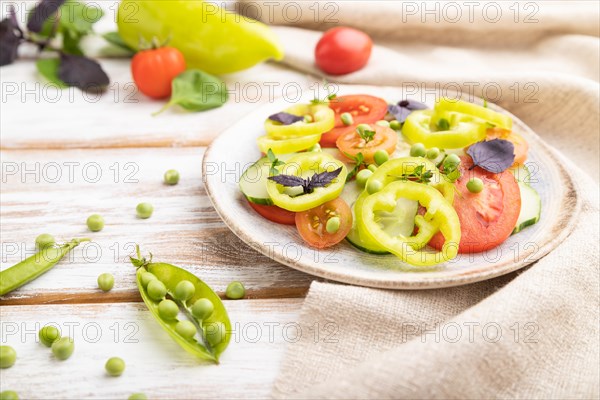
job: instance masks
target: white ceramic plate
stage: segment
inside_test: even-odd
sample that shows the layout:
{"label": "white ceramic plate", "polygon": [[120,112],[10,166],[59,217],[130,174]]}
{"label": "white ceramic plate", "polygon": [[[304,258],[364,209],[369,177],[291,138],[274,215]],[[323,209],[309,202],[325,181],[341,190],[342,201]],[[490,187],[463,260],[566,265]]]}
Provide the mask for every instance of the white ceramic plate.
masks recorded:
{"label": "white ceramic plate", "polygon": [[[358,285],[394,289],[416,289],[454,286],[488,279],[514,271],[534,262],[548,253],[570,233],[581,205],[569,175],[556,158],[553,150],[546,146],[536,134],[521,121],[513,116],[514,130],[521,133],[531,145],[527,164],[532,172],[532,186],[540,193],[542,204],[542,214],[539,222],[512,236],[500,246],[485,253],[462,255],[450,262],[429,268],[411,266],[403,263],[393,255],[373,255],[361,252],[345,241],[330,249],[318,250],[306,246],[294,227],[275,224],[264,219],[252,210],[239,190],[238,184],[241,173],[261,156],[254,139],[263,134],[263,122],[268,116],[289,106],[289,102],[283,98],[256,110],[222,133],[210,146],[204,156],[203,168],[206,189],[218,213],[231,230],[246,243],[272,259],[298,270],[327,279]],[[341,86],[338,94],[372,94],[386,99],[391,103],[406,98],[417,100],[432,106],[438,94],[430,91],[421,93],[403,93],[401,88],[357,86]],[[308,93],[298,101],[308,102],[314,97],[313,93]],[[479,98],[470,101],[482,102]]]}

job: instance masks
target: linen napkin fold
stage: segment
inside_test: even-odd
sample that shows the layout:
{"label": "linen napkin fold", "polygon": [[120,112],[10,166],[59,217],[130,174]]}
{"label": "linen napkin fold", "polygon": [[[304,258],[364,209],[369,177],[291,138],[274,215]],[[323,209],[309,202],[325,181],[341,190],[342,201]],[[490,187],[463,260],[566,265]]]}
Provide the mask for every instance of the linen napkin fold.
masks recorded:
{"label": "linen napkin fold", "polygon": [[[336,24],[325,24],[313,14],[315,6],[324,3],[298,2],[302,16],[291,21],[288,14],[268,13],[268,3],[252,1],[255,16],[271,23],[296,27],[275,27],[286,49],[285,65],[334,82],[457,90],[489,99],[515,114],[564,155],[556,154],[570,172],[583,204],[579,222],[572,234],[551,253],[523,272],[461,287],[414,292],[381,290],[314,282],[303,306],[299,323],[303,333],[299,341],[290,344],[272,393],[277,398],[599,398],[599,343],[599,189],[597,185],[599,167],[600,107],[599,96],[600,66],[599,15],[597,2],[535,2],[534,24],[513,15],[511,7],[522,7],[522,3],[500,2],[502,19],[494,22],[476,12],[472,20],[463,18],[453,23],[443,14],[437,23],[424,15],[425,2],[337,2],[336,20],[369,32],[380,46],[375,46],[367,68],[341,77],[324,76],[314,65],[313,48],[322,33],[297,27],[324,29]],[[434,2],[429,9],[439,8],[438,15],[446,3]],[[482,8],[496,5],[476,2]],[[457,3],[465,16],[464,3]]]}

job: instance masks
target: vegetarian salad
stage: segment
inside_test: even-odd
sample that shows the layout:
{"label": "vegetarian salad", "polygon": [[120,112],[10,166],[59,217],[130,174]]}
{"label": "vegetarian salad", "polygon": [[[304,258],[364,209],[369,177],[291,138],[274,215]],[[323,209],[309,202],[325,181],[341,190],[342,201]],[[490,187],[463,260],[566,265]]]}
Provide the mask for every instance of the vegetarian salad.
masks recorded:
{"label": "vegetarian salad", "polygon": [[487,107],[459,100],[440,98],[432,109],[411,99],[389,105],[386,100],[371,95],[347,95],[295,105],[265,119],[265,134],[257,139],[258,148],[264,155],[244,172],[240,180],[240,188],[252,209],[273,223],[294,225],[308,245],[320,249],[336,245],[345,239],[359,250],[374,254],[394,254],[404,262],[417,266],[430,266],[453,259],[460,253],[476,253],[491,249],[501,244],[511,235],[539,221],[541,209],[540,196],[529,184],[530,173],[524,163],[527,159],[528,144],[520,134],[512,130],[512,118]]}

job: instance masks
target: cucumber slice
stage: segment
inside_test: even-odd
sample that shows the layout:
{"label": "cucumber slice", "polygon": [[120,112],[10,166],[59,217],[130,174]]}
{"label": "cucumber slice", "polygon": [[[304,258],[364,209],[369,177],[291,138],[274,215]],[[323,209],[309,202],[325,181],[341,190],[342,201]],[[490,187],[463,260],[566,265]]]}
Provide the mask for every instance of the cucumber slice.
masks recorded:
{"label": "cucumber slice", "polygon": [[368,195],[367,191],[362,191],[360,195],[356,201],[352,206],[352,210],[353,224],[351,229],[349,233],[347,234],[346,239],[349,242],[355,247],[360,250],[367,253],[374,254],[388,254],[389,252],[381,247],[377,244],[367,240],[361,236],[357,227],[357,218],[360,218],[360,213],[357,213],[357,211],[361,206],[364,200]]}
{"label": "cucumber slice", "polygon": [[273,203],[269,196],[266,188],[266,184],[270,169],[271,163],[267,157],[263,157],[247,169],[241,176],[239,185],[242,192],[249,201],[256,204],[265,205],[272,205]]}
{"label": "cucumber slice", "polygon": [[529,185],[523,182],[518,182],[521,195],[521,210],[515,227],[512,233],[514,234],[519,232],[525,228],[538,222],[540,218],[541,210],[541,200],[539,194]]}

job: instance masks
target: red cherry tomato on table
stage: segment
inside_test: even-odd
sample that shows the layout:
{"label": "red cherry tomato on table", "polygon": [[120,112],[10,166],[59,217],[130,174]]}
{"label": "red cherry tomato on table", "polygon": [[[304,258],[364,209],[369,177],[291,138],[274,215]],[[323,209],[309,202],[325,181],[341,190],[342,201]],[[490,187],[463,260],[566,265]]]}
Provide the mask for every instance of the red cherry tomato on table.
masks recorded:
{"label": "red cherry tomato on table", "polygon": [[171,96],[171,85],[172,81],[176,76],[185,71],[186,67],[185,59],[180,51],[172,47],[159,47],[161,48],[139,51],[133,58],[131,64],[131,69],[133,78],[139,90],[147,96],[156,99],[161,99]]}
{"label": "red cherry tomato on table", "polygon": [[[342,241],[349,232],[352,226],[352,213],[350,208],[346,202],[340,198],[337,198],[321,205],[303,212],[296,213],[295,220],[296,226],[302,238],[311,246],[320,249],[330,247]],[[338,217],[340,221],[339,227],[337,231],[332,233],[327,232],[326,226],[328,220],[333,217]]]}
{"label": "red cherry tomato on table", "polygon": [[371,38],[363,32],[352,28],[344,27],[336,27],[325,32],[317,44],[315,51],[315,57],[317,66],[324,72],[331,75],[341,75],[357,71],[364,67],[367,63],[371,54],[372,44]]}
{"label": "red cherry tomato on table", "polygon": [[253,203],[249,201],[249,205],[259,214],[263,217],[273,222],[281,224],[290,225],[295,225],[295,215],[296,213],[286,210],[274,205],[261,205]]}

